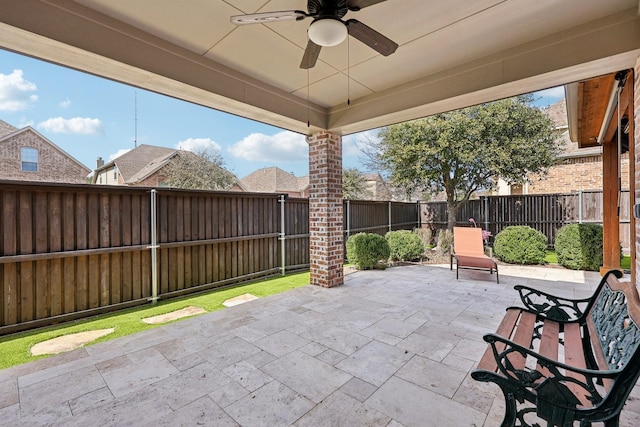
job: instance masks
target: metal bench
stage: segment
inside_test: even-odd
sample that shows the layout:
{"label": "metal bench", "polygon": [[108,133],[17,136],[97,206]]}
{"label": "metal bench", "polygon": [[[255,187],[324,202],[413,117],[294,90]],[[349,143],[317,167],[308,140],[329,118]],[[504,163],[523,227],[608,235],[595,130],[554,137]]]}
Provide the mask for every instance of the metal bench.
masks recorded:
{"label": "metal bench", "polygon": [[496,333],[484,335],[484,339],[489,345],[472,376],[475,380],[496,383],[505,396],[506,410],[502,426],[537,426],[532,418],[544,419],[548,426],[573,426],[575,420],[583,427],[595,422],[604,422],[605,426],[618,426],[620,413],[640,373],[640,301],[636,287],[628,282],[620,282],[621,272],[611,271],[604,276],[592,297],[585,299],[565,299],[523,286],[515,286],[525,308],[509,307]]}

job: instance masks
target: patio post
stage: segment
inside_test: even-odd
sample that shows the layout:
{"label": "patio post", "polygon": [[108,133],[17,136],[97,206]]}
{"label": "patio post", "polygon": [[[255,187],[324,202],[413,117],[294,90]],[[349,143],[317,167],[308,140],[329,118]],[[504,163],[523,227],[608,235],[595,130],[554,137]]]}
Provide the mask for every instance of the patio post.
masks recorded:
{"label": "patio post", "polygon": [[321,132],[307,137],[307,141],[309,145],[309,218],[310,240],[310,278],[311,284],[324,287],[331,287],[343,285],[344,241],[343,216],[342,179],[342,140],[340,135],[329,132]]}

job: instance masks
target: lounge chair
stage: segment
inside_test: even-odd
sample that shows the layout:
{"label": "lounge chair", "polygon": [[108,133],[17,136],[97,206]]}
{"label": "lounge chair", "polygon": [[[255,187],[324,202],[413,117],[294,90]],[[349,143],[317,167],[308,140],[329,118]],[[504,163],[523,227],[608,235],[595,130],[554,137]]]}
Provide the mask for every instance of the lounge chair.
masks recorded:
{"label": "lounge chair", "polygon": [[499,283],[498,268],[496,262],[492,259],[485,255],[481,228],[471,227],[454,227],[453,232],[453,240],[454,238],[453,250],[450,261],[450,268],[453,269],[453,257],[456,261],[456,277],[458,280],[459,274],[459,269],[489,270],[491,275],[495,269],[497,283]]}

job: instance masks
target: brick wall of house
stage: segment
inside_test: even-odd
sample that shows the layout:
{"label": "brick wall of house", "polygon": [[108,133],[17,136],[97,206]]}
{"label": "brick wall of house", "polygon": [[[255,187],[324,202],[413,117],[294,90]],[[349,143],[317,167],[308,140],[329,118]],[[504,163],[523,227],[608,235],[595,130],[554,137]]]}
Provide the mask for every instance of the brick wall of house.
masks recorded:
{"label": "brick wall of house", "polygon": [[342,144],[340,135],[325,132],[306,137],[309,145],[309,186],[310,256],[310,268],[311,284],[324,287],[333,287],[343,284],[344,241],[343,234],[342,166]]}
{"label": "brick wall of house", "polygon": [[[34,131],[28,129],[0,143],[0,179],[71,183],[86,183],[86,176],[90,173],[89,169],[82,166],[71,159],[56,147],[44,139]],[[21,172],[21,147],[30,147],[38,149],[38,172]]]}
{"label": "brick wall of house", "polygon": [[[534,177],[528,188],[528,194],[568,193],[573,192],[595,190],[602,190],[603,174],[602,155],[585,157],[566,159],[559,164],[551,168],[548,175],[542,179]],[[622,154],[621,165],[621,182],[623,190],[629,190],[629,158],[628,153]]]}
{"label": "brick wall of house", "polygon": [[137,183],[131,185],[135,186],[150,187],[159,187],[163,185],[166,180],[165,175],[158,171],[145,179]]}

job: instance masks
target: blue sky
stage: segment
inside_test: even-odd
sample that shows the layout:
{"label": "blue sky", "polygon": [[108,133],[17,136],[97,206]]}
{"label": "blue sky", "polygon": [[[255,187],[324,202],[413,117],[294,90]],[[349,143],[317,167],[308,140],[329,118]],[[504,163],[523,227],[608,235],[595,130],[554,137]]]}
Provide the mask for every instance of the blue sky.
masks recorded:
{"label": "blue sky", "polygon": [[[91,169],[95,168],[97,156],[107,161],[132,148],[137,135],[137,143],[195,150],[205,148],[218,149],[225,161],[225,166],[240,178],[262,167],[277,166],[298,176],[308,174],[308,151],[304,136],[257,122],[171,98],[16,54],[0,49],[0,119],[16,127],[31,126],[61,148]],[[378,132],[374,130],[361,134],[350,135],[343,138],[343,166],[364,169],[358,144],[375,137]],[[548,105],[562,98],[564,94],[561,87],[537,93],[537,105]]]}

